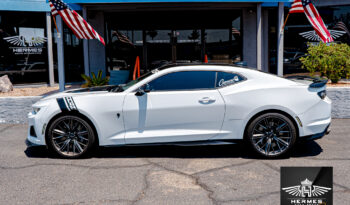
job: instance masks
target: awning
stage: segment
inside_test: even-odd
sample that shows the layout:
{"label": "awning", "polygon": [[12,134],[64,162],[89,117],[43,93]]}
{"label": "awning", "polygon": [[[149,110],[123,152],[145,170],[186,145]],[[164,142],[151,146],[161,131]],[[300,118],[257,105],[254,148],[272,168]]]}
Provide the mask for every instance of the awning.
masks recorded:
{"label": "awning", "polygon": [[[279,2],[291,3],[294,0],[63,0],[64,2],[69,4],[74,10],[81,10],[81,7],[77,4],[92,4],[115,3],[170,3],[183,2],[194,3],[205,2],[209,3],[211,2],[215,3],[224,2],[229,3],[227,2],[248,3],[257,3],[261,2],[263,7],[272,7],[277,6],[278,1]],[[40,12],[49,12],[50,8],[47,0],[0,0],[0,11],[19,11]],[[290,6],[287,3],[286,6]]]}
{"label": "awning", "polygon": [[[19,11],[38,12],[49,12],[50,10],[49,4],[47,0],[0,0],[0,11]],[[66,3],[70,3],[68,4],[75,10],[81,10],[81,6],[77,4],[72,4],[66,0],[62,0]]]}
{"label": "awning", "polygon": [[256,3],[262,2],[260,3],[274,3],[283,2],[288,3],[294,1],[292,0],[65,0],[66,3],[81,3],[85,4],[94,3],[160,3],[179,2],[186,2],[190,3],[203,2],[214,2],[212,3],[219,2],[237,2],[242,3],[246,2],[251,3],[257,2]]}
{"label": "awning", "polygon": [[0,3],[0,10],[5,11],[25,11],[42,12],[46,12],[50,11],[50,8],[48,3],[46,3],[46,0],[1,0]]}

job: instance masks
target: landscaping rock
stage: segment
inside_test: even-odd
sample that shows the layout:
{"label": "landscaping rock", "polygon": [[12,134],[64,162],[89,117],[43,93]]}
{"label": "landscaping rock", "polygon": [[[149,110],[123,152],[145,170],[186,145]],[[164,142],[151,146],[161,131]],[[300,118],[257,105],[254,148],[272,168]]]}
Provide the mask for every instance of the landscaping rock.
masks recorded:
{"label": "landscaping rock", "polygon": [[5,76],[1,76],[0,79],[0,92],[8,92],[13,91],[13,86],[10,80],[7,75],[3,75]]}

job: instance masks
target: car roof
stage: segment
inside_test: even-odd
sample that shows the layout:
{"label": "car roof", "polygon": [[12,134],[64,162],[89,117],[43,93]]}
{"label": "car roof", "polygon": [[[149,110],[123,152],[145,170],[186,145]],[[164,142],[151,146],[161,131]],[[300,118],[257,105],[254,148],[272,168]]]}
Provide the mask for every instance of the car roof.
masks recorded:
{"label": "car roof", "polygon": [[232,67],[249,68],[245,66],[236,65],[234,64],[216,63],[199,63],[195,62],[197,63],[170,63],[160,66],[154,69],[159,70],[163,70],[176,67],[189,66],[206,66],[210,65],[215,66],[223,66]]}
{"label": "car roof", "polygon": [[291,81],[284,78],[268,72],[260,70],[258,70],[255,68],[244,66],[242,66],[231,64],[209,63],[171,63],[159,67],[153,70],[159,71],[159,73],[164,73],[176,71],[181,71],[202,70],[215,71],[232,72],[236,72],[243,75],[245,77],[263,80],[265,82],[269,80],[280,81],[284,82],[289,81]]}
{"label": "car roof", "polygon": [[161,72],[162,73],[170,72],[175,71],[180,71],[203,70],[214,71],[233,72],[238,72],[242,74],[249,74],[250,76],[254,76],[258,75],[259,76],[263,76],[267,74],[272,76],[276,76],[276,75],[262,71],[260,71],[255,68],[231,64],[209,63],[171,63],[159,67],[152,70]]}

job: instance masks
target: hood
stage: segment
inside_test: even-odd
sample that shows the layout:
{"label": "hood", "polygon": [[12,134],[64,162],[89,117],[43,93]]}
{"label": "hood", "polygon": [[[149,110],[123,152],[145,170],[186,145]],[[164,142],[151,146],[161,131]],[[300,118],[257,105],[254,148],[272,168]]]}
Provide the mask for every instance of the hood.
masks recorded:
{"label": "hood", "polygon": [[106,86],[103,86],[87,88],[82,88],[70,90],[65,91],[57,93],[43,97],[40,101],[44,101],[46,100],[59,98],[69,96],[73,96],[71,97],[77,96],[88,95],[105,93],[109,92],[112,89],[118,87],[115,85],[110,85]]}

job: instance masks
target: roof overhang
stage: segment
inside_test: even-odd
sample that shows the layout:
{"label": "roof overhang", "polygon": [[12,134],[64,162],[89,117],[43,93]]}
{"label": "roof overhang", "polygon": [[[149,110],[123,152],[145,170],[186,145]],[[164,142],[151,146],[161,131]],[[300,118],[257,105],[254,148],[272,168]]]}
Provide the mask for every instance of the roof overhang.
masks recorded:
{"label": "roof overhang", "polygon": [[288,3],[294,1],[292,0],[65,0],[66,3],[71,3],[86,4],[111,3],[156,3],[183,2],[193,3],[200,2],[214,2],[212,3],[219,2],[226,2],[251,3],[277,3],[281,2]]}
{"label": "roof overhang", "polygon": [[[182,3],[198,3],[202,2],[211,3],[262,3],[262,7],[275,7],[280,2],[288,3],[286,5],[288,7],[293,0],[63,0],[64,2],[69,4],[74,10],[81,10],[81,5],[85,4],[110,4],[114,3],[118,4],[123,3],[177,3],[175,2]],[[40,12],[49,12],[50,8],[47,0],[0,0],[0,11],[19,11]]]}

